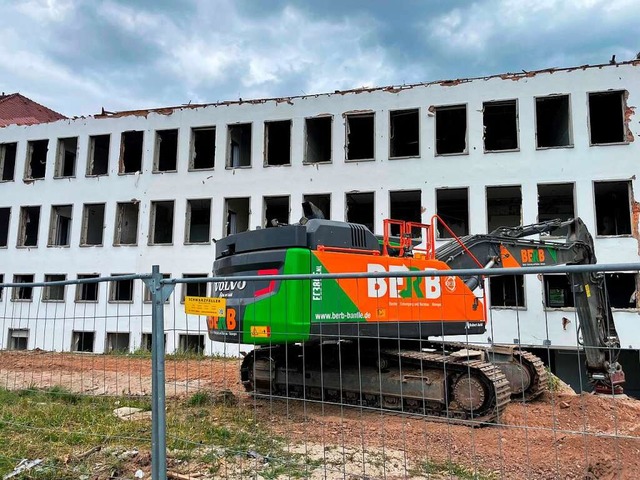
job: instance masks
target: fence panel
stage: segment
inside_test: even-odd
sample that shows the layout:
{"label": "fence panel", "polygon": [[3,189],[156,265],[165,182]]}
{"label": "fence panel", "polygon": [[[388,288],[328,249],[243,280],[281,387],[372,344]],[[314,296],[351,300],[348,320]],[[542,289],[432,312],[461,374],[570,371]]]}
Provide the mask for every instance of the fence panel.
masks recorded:
{"label": "fence panel", "polygon": [[[604,280],[622,343],[619,360],[627,374],[626,395],[592,395],[586,378],[585,352],[596,347],[585,343],[575,298],[577,292],[563,282],[568,266],[485,273],[486,310],[481,303],[465,313],[472,329],[478,312],[486,312],[486,333],[445,336],[458,347],[442,344],[443,337],[430,336],[431,343],[415,343],[413,325],[430,318],[430,328],[447,333],[451,317],[437,296],[427,296],[429,285],[445,289],[469,274],[462,271],[455,277],[424,273],[246,278],[231,286],[228,279],[155,279],[156,294],[169,295],[156,305],[164,318],[162,371],[158,372],[159,360],[152,358],[153,294],[146,294],[143,282],[153,281],[150,274],[33,284],[21,282],[2,285],[0,326],[0,474],[8,475],[23,467],[23,478],[152,478],[211,478],[534,478],[635,478],[640,463],[638,419],[640,415],[638,346],[626,342],[638,314],[626,274],[635,275],[639,266],[608,266]],[[243,309],[237,317],[254,341],[235,337],[227,319],[185,313],[184,296],[225,297],[228,307]],[[545,391],[530,400],[524,384],[531,376],[523,349],[542,359]],[[506,355],[482,351],[497,344],[514,344],[515,359],[505,371],[488,364]],[[510,402],[498,400],[504,371],[515,392]],[[151,393],[154,371],[164,378],[162,401]],[[401,293],[408,288],[423,295],[408,307]],[[208,322],[221,328],[222,342],[209,339]],[[489,387],[478,382],[478,368],[484,368],[492,382]],[[233,304],[233,290],[243,291],[241,304]],[[499,407],[482,411],[494,395]],[[157,462],[166,444],[166,468]],[[374,329],[365,325],[374,317],[381,321]],[[261,343],[255,354],[253,342]]]}

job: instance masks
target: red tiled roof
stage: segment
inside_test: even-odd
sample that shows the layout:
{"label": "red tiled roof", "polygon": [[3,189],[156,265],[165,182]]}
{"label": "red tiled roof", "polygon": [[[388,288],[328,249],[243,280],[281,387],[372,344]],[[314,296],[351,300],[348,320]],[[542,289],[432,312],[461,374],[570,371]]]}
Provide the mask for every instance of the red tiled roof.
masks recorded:
{"label": "red tiled roof", "polygon": [[51,122],[66,118],[66,117],[46,107],[35,102],[19,93],[4,95],[0,95],[0,127],[14,124],[21,125],[28,125]]}

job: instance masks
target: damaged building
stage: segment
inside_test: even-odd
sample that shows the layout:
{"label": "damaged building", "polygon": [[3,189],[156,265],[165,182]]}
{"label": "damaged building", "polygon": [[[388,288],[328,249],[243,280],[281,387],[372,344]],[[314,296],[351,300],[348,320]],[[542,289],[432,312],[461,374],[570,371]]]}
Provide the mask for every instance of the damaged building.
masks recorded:
{"label": "damaged building", "polygon": [[[149,272],[156,263],[166,277],[201,278],[210,275],[215,239],[244,230],[296,222],[303,216],[301,202],[309,199],[330,219],[362,223],[380,235],[385,217],[428,223],[434,213],[443,218],[456,235],[488,232],[496,228],[580,216],[594,235],[599,263],[639,262],[637,176],[640,172],[639,119],[635,110],[640,98],[640,61],[549,70],[262,100],[246,100],[99,114],[85,118],[54,118],[28,126],[9,124],[0,129],[0,282],[44,281]],[[121,280],[109,283],[49,288],[36,300],[30,287],[0,290],[0,310],[3,314],[0,348],[99,351],[143,349],[150,342],[150,299],[140,281]],[[519,343],[541,355],[561,376],[576,364],[577,340],[571,289],[563,275],[495,277],[489,281],[490,325],[482,342]],[[606,275],[628,379],[639,378],[638,355],[640,348],[638,274],[631,272],[612,272]],[[39,309],[26,307],[36,301],[51,302],[51,308],[102,312],[107,321],[73,324],[51,336],[29,326]],[[181,314],[167,340],[167,351],[191,348],[211,353],[223,348],[207,340],[204,320]],[[184,295],[212,295],[205,283],[179,285],[166,307],[180,312]],[[116,322],[119,312],[139,321]],[[444,243],[451,233],[441,229],[438,236]],[[566,232],[558,229],[548,237],[561,238]]]}

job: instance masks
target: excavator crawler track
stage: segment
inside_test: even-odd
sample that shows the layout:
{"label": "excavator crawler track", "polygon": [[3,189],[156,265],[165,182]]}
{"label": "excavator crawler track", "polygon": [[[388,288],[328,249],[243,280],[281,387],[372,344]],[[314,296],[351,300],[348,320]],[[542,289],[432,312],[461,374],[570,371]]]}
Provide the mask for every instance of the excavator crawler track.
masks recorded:
{"label": "excavator crawler track", "polygon": [[[265,395],[283,398],[293,398],[337,404],[343,404],[393,412],[397,414],[420,415],[433,420],[480,426],[498,421],[510,399],[509,381],[499,368],[483,361],[430,352],[390,349],[379,350],[376,361],[351,361],[356,358],[338,349],[327,352],[305,347],[304,354],[312,359],[305,362],[302,347],[275,346],[257,348],[245,357],[241,367],[241,380],[246,390],[257,396]],[[325,360],[315,361],[324,356]]]}
{"label": "excavator crawler track", "polygon": [[521,394],[512,394],[512,400],[527,401],[533,400],[548,390],[548,373],[541,359],[532,353],[524,351],[514,352],[514,360],[522,364],[533,371],[531,386]]}
{"label": "excavator crawler track", "polygon": [[511,382],[511,401],[527,402],[533,400],[548,390],[548,376],[547,371],[541,359],[532,353],[522,350],[516,345],[500,345],[488,346],[470,345],[458,342],[439,342],[432,345],[438,350],[448,350],[470,349],[484,353],[485,360],[501,369]]}

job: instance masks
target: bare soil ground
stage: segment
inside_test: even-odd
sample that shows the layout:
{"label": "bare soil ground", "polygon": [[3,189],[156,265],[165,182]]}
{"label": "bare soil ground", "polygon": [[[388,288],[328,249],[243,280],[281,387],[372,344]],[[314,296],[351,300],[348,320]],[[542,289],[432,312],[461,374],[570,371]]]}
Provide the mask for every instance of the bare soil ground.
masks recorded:
{"label": "bare soil ground", "polygon": [[[166,359],[166,392],[168,397],[185,397],[202,390],[213,392],[230,389],[238,399],[238,408],[251,409],[258,421],[268,421],[273,431],[285,438],[293,451],[324,456],[325,462],[333,462],[336,455],[343,460],[339,478],[412,478],[411,470],[424,461],[465,466],[469,471],[497,478],[520,479],[634,479],[640,477],[640,401],[623,397],[597,396],[588,394],[554,393],[528,404],[511,403],[497,425],[483,428],[475,428],[432,421],[428,419],[361,410],[353,407],[325,406],[316,403],[280,400],[255,399],[244,392],[238,378],[239,360],[205,358],[197,359]],[[130,356],[106,356],[36,352],[0,352],[0,387],[12,389],[59,386],[76,392],[95,395],[149,395],[151,391],[151,366],[149,358]],[[354,465],[352,474],[345,465]]]}

